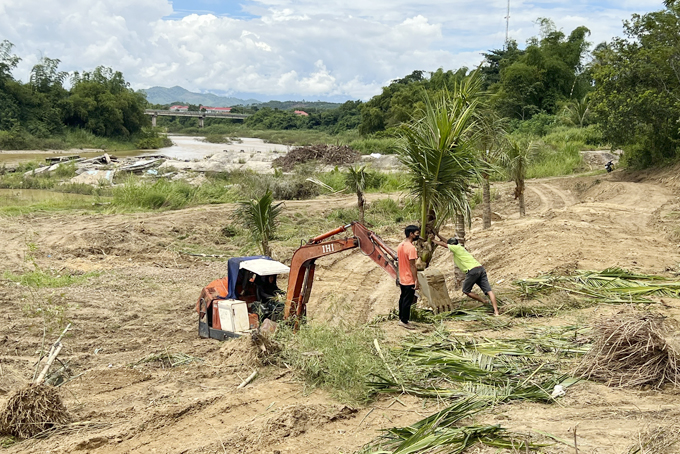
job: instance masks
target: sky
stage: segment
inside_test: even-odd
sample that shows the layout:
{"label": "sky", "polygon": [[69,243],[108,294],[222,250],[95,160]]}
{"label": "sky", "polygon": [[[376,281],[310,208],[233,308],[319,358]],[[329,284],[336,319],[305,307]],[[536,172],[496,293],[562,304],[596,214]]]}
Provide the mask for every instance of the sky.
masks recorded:
{"label": "sky", "polygon": [[[14,73],[16,79],[27,80],[32,66],[44,56],[61,60],[60,70],[83,71],[102,65],[121,71],[134,89],[180,86],[192,91],[259,99],[343,101],[349,99],[369,99],[391,80],[405,76],[415,70],[457,69],[462,66],[474,67],[481,63],[485,51],[502,48],[505,40],[507,0],[50,0],[0,0],[0,40],[9,40],[22,61]],[[622,22],[635,14],[663,9],[662,0],[510,0],[509,37],[523,46],[527,39],[538,34],[537,17],[548,17],[567,35],[576,27],[584,25],[592,31],[589,40],[594,45],[622,34]]]}

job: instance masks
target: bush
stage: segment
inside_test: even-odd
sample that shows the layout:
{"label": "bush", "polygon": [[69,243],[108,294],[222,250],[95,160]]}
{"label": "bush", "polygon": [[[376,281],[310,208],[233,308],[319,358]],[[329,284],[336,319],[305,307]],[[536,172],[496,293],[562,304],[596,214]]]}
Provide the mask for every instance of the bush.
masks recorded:
{"label": "bush", "polygon": [[131,208],[161,209],[162,208],[177,209],[186,206],[194,197],[197,189],[185,182],[180,181],[172,182],[162,179],[154,182],[137,180],[133,177],[129,177],[124,184],[113,188],[113,204],[117,206]]}
{"label": "bush", "polygon": [[296,335],[290,328],[281,327],[276,333],[277,339],[285,345],[281,355],[284,362],[294,368],[310,387],[320,387],[330,390],[338,400],[350,403],[364,403],[369,401],[374,391],[366,384],[372,375],[386,376],[388,372],[384,364],[374,351],[373,340],[382,337],[380,332],[365,325],[347,330],[340,326],[316,325],[303,324]]}
{"label": "bush", "polygon": [[73,178],[76,174],[76,164],[73,162],[66,162],[68,163],[63,163],[58,166],[53,172],[55,176],[62,178]]}

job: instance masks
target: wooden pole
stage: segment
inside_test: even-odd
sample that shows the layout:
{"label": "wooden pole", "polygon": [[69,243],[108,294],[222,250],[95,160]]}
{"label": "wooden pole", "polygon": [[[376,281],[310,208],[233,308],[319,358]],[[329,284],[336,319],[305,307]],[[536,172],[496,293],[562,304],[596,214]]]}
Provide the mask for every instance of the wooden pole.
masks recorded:
{"label": "wooden pole", "polygon": [[254,380],[257,375],[257,370],[255,370],[252,374],[245,379],[237,388],[237,389],[241,389],[248,385],[248,384]]}
{"label": "wooden pole", "polygon": [[37,384],[41,384],[43,381],[49,369],[55,360],[57,356],[62,348],[62,343],[57,343],[51,353],[49,357],[45,366],[39,375],[35,382]]}

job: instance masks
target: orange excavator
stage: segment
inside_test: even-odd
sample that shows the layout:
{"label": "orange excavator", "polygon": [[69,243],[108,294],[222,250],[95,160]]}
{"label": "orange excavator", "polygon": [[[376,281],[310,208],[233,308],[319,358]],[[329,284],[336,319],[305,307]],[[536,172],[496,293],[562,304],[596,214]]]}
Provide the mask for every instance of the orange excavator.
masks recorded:
{"label": "orange excavator", "polygon": [[[262,256],[234,258],[229,260],[229,275],[210,283],[202,291],[196,304],[196,310],[199,315],[199,336],[206,338],[225,339],[243,334],[257,327],[257,317],[252,311],[256,298],[256,292],[251,283],[269,276],[274,276],[270,281],[275,281],[276,275],[289,272],[289,277],[283,319],[293,318],[297,321],[306,314],[306,306],[309,300],[313,283],[317,259],[326,256],[357,248],[381,267],[396,281],[398,274],[398,258],[396,252],[391,248],[377,235],[358,222],[352,222],[309,240],[294,252],[289,270],[284,265]],[[344,238],[333,238],[343,233],[348,233]]]}
{"label": "orange excavator", "polygon": [[[304,316],[311,292],[315,270],[316,259],[347,250],[358,248],[387,272],[396,281],[398,274],[398,260],[397,253],[392,249],[377,235],[358,222],[353,222],[311,239],[294,252],[291,262],[286,302],[284,313],[284,318]],[[339,239],[330,239],[335,236],[346,232],[351,229],[353,236]]]}

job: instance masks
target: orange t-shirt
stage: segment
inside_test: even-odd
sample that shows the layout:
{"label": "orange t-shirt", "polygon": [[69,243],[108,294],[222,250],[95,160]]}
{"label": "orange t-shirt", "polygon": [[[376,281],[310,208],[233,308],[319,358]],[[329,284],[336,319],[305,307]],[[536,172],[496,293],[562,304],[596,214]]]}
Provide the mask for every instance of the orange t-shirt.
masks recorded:
{"label": "orange t-shirt", "polygon": [[418,256],[416,248],[410,241],[404,240],[398,247],[397,251],[399,268],[399,280],[401,285],[415,285],[415,278],[412,274],[410,264],[410,260],[415,260]]}

